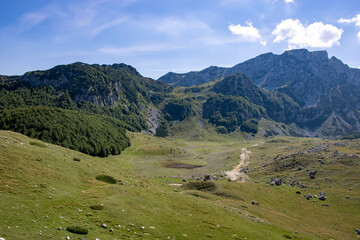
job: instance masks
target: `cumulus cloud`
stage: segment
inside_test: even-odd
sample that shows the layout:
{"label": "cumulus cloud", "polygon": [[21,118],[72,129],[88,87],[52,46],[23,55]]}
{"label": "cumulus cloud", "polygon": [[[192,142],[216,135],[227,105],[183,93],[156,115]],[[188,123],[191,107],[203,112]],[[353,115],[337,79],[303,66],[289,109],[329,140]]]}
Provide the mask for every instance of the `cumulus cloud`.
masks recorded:
{"label": "cumulus cloud", "polygon": [[295,3],[294,0],[284,0],[285,3]]}
{"label": "cumulus cloud", "polygon": [[339,44],[339,41],[343,32],[343,30],[329,24],[324,24],[321,22],[316,22],[311,24],[307,26],[303,25],[299,20],[286,19],[276,26],[275,30],[271,33],[275,36],[274,42],[278,43],[287,40],[290,48],[301,47],[321,47],[330,48],[335,44]]}
{"label": "cumulus cloud", "polygon": [[[346,19],[342,18],[338,20],[338,23],[345,23],[347,24],[354,23],[356,27],[357,26],[360,27],[360,14],[358,14],[354,17],[349,19]],[[357,36],[360,40],[360,32],[359,33],[358,31]]]}
{"label": "cumulus cloud", "polygon": [[342,18],[337,21],[340,23],[355,23],[356,26],[360,26],[360,14],[357,14],[356,16],[350,19],[346,19]]}
{"label": "cumulus cloud", "polygon": [[241,36],[243,38],[246,40],[251,41],[256,41],[260,39],[261,37],[258,29],[254,27],[253,27],[251,22],[249,22],[248,21],[247,26],[241,26],[240,24],[236,25],[232,24],[229,25],[228,28],[232,33],[232,34]]}

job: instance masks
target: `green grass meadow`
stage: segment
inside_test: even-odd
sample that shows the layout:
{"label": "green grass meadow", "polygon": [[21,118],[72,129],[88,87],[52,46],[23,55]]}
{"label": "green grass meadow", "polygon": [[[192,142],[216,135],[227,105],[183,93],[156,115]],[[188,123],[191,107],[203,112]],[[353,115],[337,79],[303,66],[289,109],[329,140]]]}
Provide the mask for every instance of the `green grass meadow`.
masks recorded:
{"label": "green grass meadow", "polygon": [[[187,133],[180,137],[159,138],[139,133],[127,133],[132,145],[117,156],[111,156],[104,158],[93,157],[71,150],[29,138],[17,133],[0,130],[0,237],[7,239],[64,239],[68,236],[73,239],[267,239],[358,239],[355,229],[360,227],[360,183],[359,158],[346,156],[360,154],[360,141],[348,141],[346,145],[334,145],[335,141],[306,138],[279,137],[270,139],[256,139],[246,140],[242,137],[207,134],[199,129],[200,137],[193,138]],[[182,183],[182,177],[201,176],[208,174],[219,175],[225,170],[230,170],[238,163],[242,148],[247,148],[252,151],[248,174],[251,179],[246,183],[230,182],[224,177],[214,181],[216,189],[208,191],[191,190],[181,186],[168,184]],[[295,160],[287,158],[280,162],[272,160],[276,157],[307,150],[317,145],[329,145],[329,152],[323,152],[325,164],[318,163],[318,155],[296,156]],[[170,168],[163,164],[169,161],[191,165],[202,165],[197,168]],[[78,226],[88,229],[88,235],[75,234],[64,230],[70,226]],[[328,198],[325,202],[314,198],[307,200],[303,195],[309,193],[318,194],[323,190]],[[117,180],[116,185],[96,180],[97,175],[109,175]],[[269,179],[282,177],[287,182],[279,186],[270,186]],[[292,187],[287,184],[295,180],[307,185],[307,188]],[[317,169],[316,179],[310,179],[308,172]],[[334,151],[348,154],[334,156]],[[260,205],[253,205],[251,201],[256,201]],[[298,171],[298,165],[302,165],[302,170]],[[90,208],[95,205],[103,207]],[[326,202],[330,206],[323,206]]]}

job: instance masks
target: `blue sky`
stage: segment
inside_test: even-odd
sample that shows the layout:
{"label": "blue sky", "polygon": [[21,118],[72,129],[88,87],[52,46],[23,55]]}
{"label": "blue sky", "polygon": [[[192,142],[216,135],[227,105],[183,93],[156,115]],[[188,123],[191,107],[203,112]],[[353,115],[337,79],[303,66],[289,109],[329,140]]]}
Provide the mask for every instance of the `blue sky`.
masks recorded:
{"label": "blue sky", "polygon": [[48,69],[56,65],[72,63],[79,61],[87,63],[109,64],[122,62],[134,66],[142,75],[156,79],[169,71],[178,72],[185,72],[202,69],[212,65],[229,67],[266,52],[281,53],[286,50],[296,48],[306,48],[310,50],[327,50],[330,56],[335,56],[351,67],[360,67],[360,0],[189,0],[30,0],[1,1],[0,16],[0,74],[5,75],[23,74],[28,71]]}

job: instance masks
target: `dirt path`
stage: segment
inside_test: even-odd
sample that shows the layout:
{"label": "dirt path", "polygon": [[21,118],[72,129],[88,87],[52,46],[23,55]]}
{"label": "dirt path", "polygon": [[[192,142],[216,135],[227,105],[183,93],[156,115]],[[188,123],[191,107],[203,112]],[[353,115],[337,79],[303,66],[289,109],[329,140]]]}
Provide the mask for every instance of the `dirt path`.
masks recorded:
{"label": "dirt path", "polygon": [[246,180],[250,178],[248,175],[243,172],[241,172],[242,168],[245,168],[249,164],[251,151],[245,148],[241,148],[242,152],[240,155],[240,161],[239,163],[233,170],[229,171],[225,171],[225,174],[229,180],[234,181],[240,179],[241,182],[245,182]]}

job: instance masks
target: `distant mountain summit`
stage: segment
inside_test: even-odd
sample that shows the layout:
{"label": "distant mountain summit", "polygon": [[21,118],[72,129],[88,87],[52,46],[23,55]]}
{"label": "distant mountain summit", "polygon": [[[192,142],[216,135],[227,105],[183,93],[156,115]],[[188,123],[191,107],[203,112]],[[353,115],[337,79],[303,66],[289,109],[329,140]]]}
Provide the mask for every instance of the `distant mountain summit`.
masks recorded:
{"label": "distant mountain summit", "polygon": [[[351,68],[335,57],[329,58],[326,51],[318,51],[310,52],[304,49],[286,51],[280,55],[269,53],[263,54],[244,62],[229,68],[216,67],[212,66],[201,71],[197,71],[181,74],[169,73],[159,78],[159,80],[174,86],[188,86],[199,85],[217,79],[223,78],[232,74],[244,74],[250,78],[255,85],[269,92],[273,92],[284,93],[293,99],[302,109],[290,118],[297,124],[318,136],[327,135],[341,135],[354,131],[360,131],[359,111],[360,109],[360,70]],[[234,82],[227,82],[227,93],[231,92],[231,95],[238,95],[238,83]],[[247,83],[247,87],[242,89],[242,93],[249,93],[249,89],[255,90],[253,86]]]}
{"label": "distant mountain summit", "polygon": [[174,86],[188,86],[198,85],[235,73],[241,73],[246,75],[258,86],[267,90],[277,90],[285,92],[297,101],[301,106],[306,107],[316,104],[322,94],[328,93],[330,89],[338,85],[351,84],[358,86],[360,85],[360,70],[351,68],[335,57],[329,59],[326,51],[318,51],[310,52],[305,49],[287,51],[280,55],[269,53],[263,54],[244,62],[229,68],[216,67],[212,66],[203,70],[180,74],[170,72],[158,79],[159,80]]}

